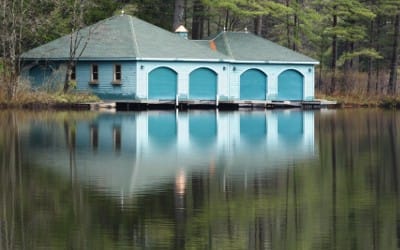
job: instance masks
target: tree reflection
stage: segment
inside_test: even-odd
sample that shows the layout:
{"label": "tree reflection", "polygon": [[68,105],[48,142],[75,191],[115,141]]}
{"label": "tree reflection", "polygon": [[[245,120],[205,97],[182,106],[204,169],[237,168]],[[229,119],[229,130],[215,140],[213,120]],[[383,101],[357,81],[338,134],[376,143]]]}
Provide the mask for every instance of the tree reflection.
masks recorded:
{"label": "tree reflection", "polygon": [[[16,238],[20,241],[21,246],[25,246],[25,223],[23,213],[23,202],[18,202],[17,197],[23,197],[22,188],[23,184],[21,162],[21,155],[19,129],[17,118],[15,114],[11,112],[7,112],[2,115],[2,120],[6,122],[0,126],[1,132],[1,146],[2,150],[1,155],[1,202],[2,204],[0,212],[0,247],[3,249],[16,249]],[[18,232],[21,232],[20,239],[18,236]],[[20,230],[16,231],[18,227]]]}
{"label": "tree reflection", "polygon": [[[15,112],[0,112],[0,155],[1,159],[0,208],[0,249],[116,249],[121,248],[160,249],[399,249],[400,235],[399,162],[398,158],[400,135],[399,131],[400,113],[364,110],[327,112],[316,112],[316,139],[319,153],[318,160],[289,163],[281,168],[267,169],[239,175],[229,172],[232,163],[217,155],[210,160],[202,171],[190,172],[186,170],[178,170],[174,179],[163,183],[161,187],[129,197],[124,197],[123,208],[118,198],[79,181],[76,123],[70,114],[34,114]],[[70,164],[66,168],[70,173],[70,178],[60,176],[54,169],[33,162],[29,144],[29,133],[38,121],[52,139],[46,139],[49,144],[54,140],[61,140]],[[123,149],[119,136],[123,138],[119,127],[114,128],[114,147]],[[34,137],[38,141],[44,137]],[[57,136],[51,135],[56,130]]]}

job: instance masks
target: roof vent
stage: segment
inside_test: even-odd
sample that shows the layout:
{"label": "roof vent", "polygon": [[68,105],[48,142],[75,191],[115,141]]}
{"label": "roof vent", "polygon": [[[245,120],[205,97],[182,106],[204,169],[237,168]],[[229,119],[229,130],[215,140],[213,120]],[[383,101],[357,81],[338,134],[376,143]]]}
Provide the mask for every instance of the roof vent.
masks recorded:
{"label": "roof vent", "polygon": [[183,38],[188,39],[188,30],[182,25],[180,25],[175,31],[175,33],[182,37]]}

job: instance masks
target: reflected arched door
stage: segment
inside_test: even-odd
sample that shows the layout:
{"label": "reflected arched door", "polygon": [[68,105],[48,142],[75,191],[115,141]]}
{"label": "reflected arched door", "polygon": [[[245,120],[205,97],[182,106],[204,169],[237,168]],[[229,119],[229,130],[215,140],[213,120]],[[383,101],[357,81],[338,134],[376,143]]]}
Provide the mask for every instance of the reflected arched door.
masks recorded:
{"label": "reflected arched door", "polygon": [[278,123],[278,131],[279,139],[286,143],[293,144],[294,144],[302,140],[304,132],[303,123],[303,112],[299,112],[296,111],[287,113],[285,112],[281,112],[277,113]]}
{"label": "reflected arched door", "polygon": [[200,68],[191,72],[189,78],[189,100],[216,100],[217,90],[217,74],[213,71],[209,69],[205,68]]}
{"label": "reflected arched door", "polygon": [[176,116],[175,112],[162,112],[158,113],[152,113],[148,115],[148,135],[150,139],[156,146],[165,147],[166,145],[170,145],[175,143],[177,138],[177,131]]}
{"label": "reflected arched door", "polygon": [[189,128],[190,140],[195,143],[202,146],[206,146],[212,144],[216,140],[217,132],[217,125],[216,116],[215,112],[202,112],[198,113],[190,113],[189,118]]}
{"label": "reflected arched door", "polygon": [[301,75],[298,71],[292,70],[287,70],[285,71],[279,75],[278,80],[278,100],[303,100],[303,82],[304,78],[302,74]]}
{"label": "reflected arched door", "polygon": [[149,73],[148,82],[148,99],[159,100],[175,100],[177,92],[177,73],[169,68],[164,67],[160,67],[153,70]]}
{"label": "reflected arched door", "polygon": [[250,69],[246,71],[240,76],[240,100],[265,100],[266,98],[267,86],[267,77],[264,73],[259,70],[255,69]]}
{"label": "reflected arched door", "polygon": [[243,140],[250,144],[255,145],[259,144],[260,143],[266,139],[267,126],[266,125],[266,114],[263,112],[254,112],[250,113],[241,113],[240,116],[240,135]]}

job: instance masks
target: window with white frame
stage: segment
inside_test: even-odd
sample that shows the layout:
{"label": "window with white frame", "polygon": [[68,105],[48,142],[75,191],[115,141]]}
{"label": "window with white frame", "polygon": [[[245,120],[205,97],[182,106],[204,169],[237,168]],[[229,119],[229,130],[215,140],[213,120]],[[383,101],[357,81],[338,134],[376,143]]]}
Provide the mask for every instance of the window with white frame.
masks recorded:
{"label": "window with white frame", "polygon": [[91,82],[98,82],[99,78],[99,76],[98,65],[96,64],[92,64],[91,67]]}
{"label": "window with white frame", "polygon": [[122,68],[121,64],[115,64],[114,67],[114,80],[113,78],[114,83],[120,83],[122,78]]}

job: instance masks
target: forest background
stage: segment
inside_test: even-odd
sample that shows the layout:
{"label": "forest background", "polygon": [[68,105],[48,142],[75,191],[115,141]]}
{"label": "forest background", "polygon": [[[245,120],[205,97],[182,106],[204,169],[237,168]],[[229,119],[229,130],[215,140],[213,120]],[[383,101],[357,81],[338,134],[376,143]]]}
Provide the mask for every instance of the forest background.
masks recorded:
{"label": "forest background", "polygon": [[316,92],[320,95],[336,96],[349,95],[364,98],[391,96],[397,96],[399,92],[398,76],[399,72],[400,20],[400,0],[395,0],[0,0],[0,22],[1,26],[0,39],[0,86],[8,99],[13,99],[22,85],[19,80],[20,66],[20,54],[23,52],[108,17],[117,14],[122,10],[127,14],[132,15],[171,31],[181,23],[189,29],[191,39],[202,39],[213,36],[225,29],[231,31],[247,30],[318,60],[316,79]]}

